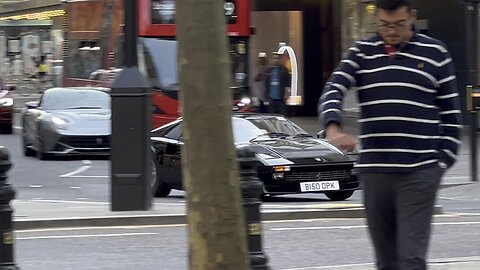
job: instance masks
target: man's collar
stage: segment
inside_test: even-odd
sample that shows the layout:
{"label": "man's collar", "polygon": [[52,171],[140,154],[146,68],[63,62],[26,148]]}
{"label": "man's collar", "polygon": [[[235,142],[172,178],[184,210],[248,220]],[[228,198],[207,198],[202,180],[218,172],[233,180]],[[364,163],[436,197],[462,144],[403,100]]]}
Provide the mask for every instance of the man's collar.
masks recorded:
{"label": "man's collar", "polygon": [[[408,40],[404,41],[397,46],[395,47],[400,48],[402,48],[407,44],[410,42],[413,42],[418,41],[418,37],[419,33],[418,27],[414,24],[412,27],[412,37]],[[381,41],[383,40],[380,34],[377,31],[376,36],[377,41]]]}

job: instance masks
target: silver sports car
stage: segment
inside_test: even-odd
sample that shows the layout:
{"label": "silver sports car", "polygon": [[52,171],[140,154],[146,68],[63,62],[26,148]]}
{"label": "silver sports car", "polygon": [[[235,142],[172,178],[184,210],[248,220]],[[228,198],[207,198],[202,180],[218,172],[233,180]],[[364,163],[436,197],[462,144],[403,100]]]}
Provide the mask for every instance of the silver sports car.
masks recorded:
{"label": "silver sports car", "polygon": [[22,111],[23,143],[23,148],[25,156],[34,156],[35,152],[39,159],[46,159],[53,155],[89,154],[109,154],[110,147],[111,123],[110,94],[108,88],[80,87],[51,88],[45,91],[39,101],[28,102]]}

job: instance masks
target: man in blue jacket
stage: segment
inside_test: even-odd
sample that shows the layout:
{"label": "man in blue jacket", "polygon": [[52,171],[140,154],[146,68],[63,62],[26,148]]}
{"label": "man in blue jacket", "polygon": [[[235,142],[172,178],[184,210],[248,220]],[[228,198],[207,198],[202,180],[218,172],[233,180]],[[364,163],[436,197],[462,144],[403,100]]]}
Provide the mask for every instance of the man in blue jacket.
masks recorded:
{"label": "man in blue jacket", "polygon": [[266,70],[265,74],[266,92],[269,104],[268,109],[269,113],[278,113],[283,115],[287,115],[287,107],[286,102],[290,94],[290,76],[288,71],[286,67],[280,63],[280,55],[274,52],[271,57],[271,66]]}
{"label": "man in blue jacket", "polygon": [[355,149],[356,139],[342,131],[341,111],[343,97],[355,86],[361,112],[359,122],[361,126],[360,138],[362,147],[356,168],[359,170],[364,192],[364,199],[370,235],[374,245],[378,269],[426,269],[426,256],[428,247],[433,209],[442,175],[455,162],[460,144],[461,116],[456,78],[452,60],[444,44],[437,40],[416,32],[415,27],[416,12],[409,0],[376,0],[378,33],[368,40],[356,42],[331,76],[319,101],[319,117],[325,127],[327,137],[346,151]]}

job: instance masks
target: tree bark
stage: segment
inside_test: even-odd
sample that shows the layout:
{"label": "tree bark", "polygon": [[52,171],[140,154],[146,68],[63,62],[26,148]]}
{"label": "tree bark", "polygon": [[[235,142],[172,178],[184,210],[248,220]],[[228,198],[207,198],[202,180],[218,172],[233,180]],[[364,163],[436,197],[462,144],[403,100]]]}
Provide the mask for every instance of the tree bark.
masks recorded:
{"label": "tree bark", "polygon": [[189,269],[208,270],[249,269],[244,215],[241,206],[241,200],[238,176],[238,168],[233,140],[231,119],[232,111],[232,94],[229,88],[231,63],[227,45],[226,26],[222,0],[176,0],[176,15],[177,37],[179,44],[179,70],[184,129],[183,132],[184,146],[182,150],[183,182],[187,195],[189,239]]}

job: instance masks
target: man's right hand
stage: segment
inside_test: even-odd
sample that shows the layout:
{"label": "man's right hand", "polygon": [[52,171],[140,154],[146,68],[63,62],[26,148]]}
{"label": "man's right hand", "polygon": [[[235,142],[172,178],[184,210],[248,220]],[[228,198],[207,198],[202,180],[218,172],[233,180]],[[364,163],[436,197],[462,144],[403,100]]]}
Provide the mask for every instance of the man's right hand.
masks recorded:
{"label": "man's right hand", "polygon": [[352,136],[343,132],[338,124],[331,123],[326,129],[326,138],[330,140],[334,144],[339,147],[339,148],[348,152],[351,152],[355,150],[357,143],[356,139]]}

